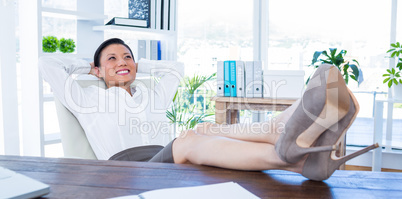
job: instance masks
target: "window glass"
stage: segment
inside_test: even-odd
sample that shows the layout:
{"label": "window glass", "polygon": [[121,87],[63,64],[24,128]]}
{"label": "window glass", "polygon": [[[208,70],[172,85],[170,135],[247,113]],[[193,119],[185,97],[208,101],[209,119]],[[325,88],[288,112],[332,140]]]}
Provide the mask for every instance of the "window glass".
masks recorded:
{"label": "window glass", "polygon": [[315,51],[329,50],[329,48],[336,48],[340,50],[347,50],[346,60],[356,59],[360,64],[363,73],[364,81],[359,85],[352,80],[348,86],[355,94],[360,105],[360,111],[358,117],[349,131],[347,140],[348,144],[365,145],[372,143],[373,122],[374,92],[377,92],[376,97],[382,97],[378,92],[387,92],[388,88],[382,82],[382,76],[389,63],[386,52],[389,48],[390,34],[390,21],[391,1],[372,0],[374,1],[356,0],[352,1],[344,0],[335,1],[325,0],[269,0],[269,22],[268,69],[283,70],[305,70],[305,78],[309,77],[313,71],[310,65]]}
{"label": "window glass", "polygon": [[44,114],[44,122],[45,120],[44,129],[44,133],[47,134],[51,134],[60,132],[58,119],[54,101],[48,101],[50,102],[46,102],[43,104]]}
{"label": "window glass", "polygon": [[[232,60],[253,60],[253,1],[229,0],[221,0],[217,1],[211,0],[205,0],[201,1],[193,0],[178,0],[177,33],[177,60],[184,63],[185,67],[185,76],[190,77],[198,76],[202,75],[207,77],[217,72],[216,65],[217,61]],[[197,98],[197,112],[214,113],[214,102],[210,101],[211,97],[216,95],[216,81],[209,81],[203,85],[207,88],[205,89],[200,89],[196,92]],[[240,116],[244,116],[244,112],[241,112]]]}
{"label": "window glass", "polygon": [[314,52],[326,50],[330,48],[334,48],[347,50],[347,59],[356,59],[360,64],[364,73],[365,81],[359,88],[362,89],[384,89],[379,83],[381,78],[378,77],[378,69],[387,67],[387,59],[385,59],[386,52],[389,45],[390,25],[390,1],[380,1],[382,0],[371,1],[357,0],[353,1],[341,0],[336,2],[327,0],[271,0],[269,3],[269,26],[268,69],[288,69],[293,70],[302,69],[310,65]]}
{"label": "window glass", "polygon": [[[396,103],[394,104],[393,115],[393,135],[392,139],[393,141],[393,146],[401,146],[402,144],[401,127],[402,129],[402,103]],[[402,1],[397,1],[397,11],[396,30],[396,41],[402,43]]]}
{"label": "window glass", "polygon": [[201,73],[202,74],[211,74],[216,72],[216,61],[233,59],[246,60],[252,60],[253,56],[252,52],[253,30],[253,1],[229,0],[222,0],[218,1],[210,0],[199,1],[193,0],[182,0],[178,2],[178,61],[184,62],[186,67],[185,72],[187,74]]}
{"label": "window glass", "polygon": [[396,36],[396,40],[400,42],[402,42],[402,1],[397,2],[397,19]]}
{"label": "window glass", "polygon": [[49,35],[57,37],[58,39],[65,38],[70,38],[76,41],[77,23],[77,21],[73,19],[69,19],[50,17],[42,17],[42,35],[45,36],[49,36]]}

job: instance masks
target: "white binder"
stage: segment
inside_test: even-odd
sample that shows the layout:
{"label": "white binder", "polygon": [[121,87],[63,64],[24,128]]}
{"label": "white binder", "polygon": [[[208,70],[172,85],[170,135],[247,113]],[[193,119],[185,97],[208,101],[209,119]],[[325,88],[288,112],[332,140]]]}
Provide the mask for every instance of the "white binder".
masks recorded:
{"label": "white binder", "polygon": [[218,61],[217,64],[217,80],[216,78],[217,84],[217,96],[219,97],[223,97],[224,95],[224,66],[223,61]]}
{"label": "white binder", "polygon": [[150,59],[151,57],[151,40],[145,40],[146,42],[146,59]]}
{"label": "white binder", "polygon": [[253,64],[254,72],[254,88],[253,97],[256,98],[261,98],[263,97],[262,94],[263,93],[262,88],[263,90],[262,85],[263,81],[262,80],[263,76],[262,71],[262,62],[260,61],[254,61],[254,66]]}
{"label": "white binder", "polygon": [[254,87],[253,83],[254,75],[253,65],[253,61],[246,61],[245,64],[245,96],[246,98],[250,98],[254,97]]}
{"label": "white binder", "polygon": [[143,59],[147,58],[147,51],[146,44],[146,40],[138,40],[138,57],[136,58],[137,62],[142,58],[145,58]]}
{"label": "white binder", "polygon": [[158,60],[158,41],[156,40],[150,40],[150,60]]}
{"label": "white binder", "polygon": [[236,61],[236,87],[237,97],[245,97],[245,88],[244,84],[245,82],[244,77],[245,79],[244,72],[244,62],[242,61]]}

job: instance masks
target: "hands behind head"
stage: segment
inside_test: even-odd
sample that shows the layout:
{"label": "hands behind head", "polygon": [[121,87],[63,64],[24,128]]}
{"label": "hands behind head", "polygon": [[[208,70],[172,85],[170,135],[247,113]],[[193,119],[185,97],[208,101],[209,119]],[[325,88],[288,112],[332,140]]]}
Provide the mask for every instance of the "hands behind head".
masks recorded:
{"label": "hands behind head", "polygon": [[89,73],[90,74],[95,76],[99,78],[100,78],[99,75],[99,68],[97,67],[95,67],[94,62],[92,62],[90,63],[91,69]]}

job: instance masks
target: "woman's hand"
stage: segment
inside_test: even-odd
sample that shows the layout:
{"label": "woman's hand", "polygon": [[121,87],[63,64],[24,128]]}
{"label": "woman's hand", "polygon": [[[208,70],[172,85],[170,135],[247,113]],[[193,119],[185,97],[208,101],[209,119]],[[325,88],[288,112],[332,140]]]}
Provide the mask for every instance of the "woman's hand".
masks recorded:
{"label": "woman's hand", "polygon": [[94,62],[92,62],[90,63],[91,69],[89,73],[90,74],[95,76],[99,78],[99,74],[98,76],[99,72],[99,68],[97,67],[95,67]]}

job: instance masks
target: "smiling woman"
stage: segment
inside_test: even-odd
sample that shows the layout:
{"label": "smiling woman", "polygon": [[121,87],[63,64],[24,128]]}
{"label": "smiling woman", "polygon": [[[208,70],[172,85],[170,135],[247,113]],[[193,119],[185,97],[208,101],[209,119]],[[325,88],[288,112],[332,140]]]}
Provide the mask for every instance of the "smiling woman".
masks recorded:
{"label": "smiling woman", "polygon": [[[118,153],[131,148],[142,147],[139,149],[148,151],[149,147],[143,145],[154,145],[149,149],[154,153],[147,154],[146,161],[155,155],[155,145],[160,145],[156,149],[161,150],[161,146],[165,146],[171,141],[169,124],[165,113],[167,108],[171,103],[185,68],[181,63],[168,61],[161,61],[139,60],[138,68],[131,50],[121,39],[113,38],[105,41],[99,46],[94,55],[94,62],[90,64],[86,61],[63,57],[49,56],[41,57],[39,63],[43,78],[49,83],[58,99],[79,121],[95,154],[98,159],[108,159]],[[94,86],[83,88],[72,78],[72,74],[91,74],[105,81],[107,88],[105,89]],[[142,84],[132,85],[136,78],[137,67],[139,72],[150,74],[160,78],[159,83],[151,90]],[[163,160],[159,159],[155,161],[173,161],[170,155],[165,155]],[[142,156],[137,156],[135,160],[144,160]],[[172,151],[169,144],[165,151]]]}
{"label": "smiling woman", "polygon": [[116,38],[112,38],[104,42],[98,49],[95,53],[94,59],[94,63],[91,63],[91,69],[90,74],[94,75],[104,80],[108,88],[115,86],[121,87],[131,94],[130,86],[136,78],[136,66],[133,54],[130,48],[121,40]]}

